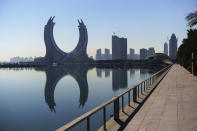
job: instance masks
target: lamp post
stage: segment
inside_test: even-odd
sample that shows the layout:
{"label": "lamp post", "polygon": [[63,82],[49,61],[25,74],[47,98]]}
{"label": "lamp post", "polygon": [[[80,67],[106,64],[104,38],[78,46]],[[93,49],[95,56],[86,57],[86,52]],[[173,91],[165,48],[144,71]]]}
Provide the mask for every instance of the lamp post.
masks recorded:
{"label": "lamp post", "polygon": [[194,74],[194,63],[193,52],[192,53],[192,74]]}

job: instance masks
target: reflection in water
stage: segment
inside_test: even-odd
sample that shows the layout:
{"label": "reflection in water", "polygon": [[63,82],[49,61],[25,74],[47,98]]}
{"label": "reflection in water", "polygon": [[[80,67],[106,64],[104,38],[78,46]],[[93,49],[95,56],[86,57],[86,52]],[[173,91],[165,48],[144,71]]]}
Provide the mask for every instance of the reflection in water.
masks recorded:
{"label": "reflection in water", "polygon": [[127,88],[128,84],[127,74],[127,70],[125,69],[112,69],[112,87],[113,91],[117,90],[121,88]]}
{"label": "reflection in water", "polygon": [[108,77],[110,77],[110,69],[105,69],[105,75],[106,79]]}
{"label": "reflection in water", "polygon": [[135,76],[135,69],[130,69],[130,79],[133,79]]}
{"label": "reflection in water", "polygon": [[147,78],[148,69],[140,69],[140,78],[143,79]]}
{"label": "reflection in water", "polygon": [[110,77],[110,69],[106,69],[96,68],[97,77],[102,77],[102,74],[103,70],[105,74],[105,78]]}
{"label": "reflection in water", "polygon": [[46,75],[45,93],[45,100],[48,105],[50,109],[50,110],[55,112],[55,108],[54,108],[56,105],[54,98],[54,92],[57,84],[60,79],[67,75],[69,75],[73,77],[77,82],[79,86],[80,90],[80,99],[79,97],[80,106],[82,106],[82,108],[87,100],[88,96],[88,86],[87,77],[87,73],[90,68],[88,66],[84,65],[76,66],[78,65],[71,65],[69,66],[62,66],[52,67],[52,66],[44,68],[41,69],[41,68],[36,69],[36,70],[41,71],[45,71]]}
{"label": "reflection in water", "polygon": [[96,68],[97,76],[98,77],[102,77],[102,69],[98,68]]}

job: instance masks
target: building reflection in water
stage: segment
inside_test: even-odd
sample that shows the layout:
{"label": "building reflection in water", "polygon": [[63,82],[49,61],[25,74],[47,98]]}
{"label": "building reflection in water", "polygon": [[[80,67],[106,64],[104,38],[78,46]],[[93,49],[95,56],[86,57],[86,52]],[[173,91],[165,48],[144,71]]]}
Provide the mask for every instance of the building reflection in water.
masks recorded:
{"label": "building reflection in water", "polygon": [[96,68],[97,77],[102,77],[102,69],[98,68]]}
{"label": "building reflection in water", "polygon": [[130,69],[130,79],[134,79],[135,75],[135,69]]}
{"label": "building reflection in water", "polygon": [[146,69],[140,69],[140,77],[141,79],[145,79],[149,76],[146,75],[148,75],[148,71],[150,70]]}
{"label": "building reflection in water", "polygon": [[106,73],[105,74],[105,78],[110,77],[110,69],[106,69],[96,68],[97,77],[102,77],[102,72]]}
{"label": "building reflection in water", "polygon": [[127,88],[128,84],[127,74],[127,70],[125,69],[112,69],[112,87],[113,91],[117,90],[121,88]]}
{"label": "building reflection in water", "polygon": [[110,77],[110,69],[105,69],[105,75],[106,79],[108,77]]}
{"label": "building reflection in water", "polygon": [[38,68],[35,70],[40,71],[45,71],[46,75],[45,93],[45,100],[48,105],[50,109],[50,110],[55,112],[55,108],[56,104],[54,98],[54,92],[57,84],[64,76],[69,75],[73,77],[77,82],[80,89],[80,96],[79,100],[80,106],[82,106],[83,107],[88,98],[88,86],[87,77],[87,73],[90,68],[88,66],[84,65],[76,66],[78,65],[72,65],[68,66],[61,66],[51,67],[53,66],[42,68]]}

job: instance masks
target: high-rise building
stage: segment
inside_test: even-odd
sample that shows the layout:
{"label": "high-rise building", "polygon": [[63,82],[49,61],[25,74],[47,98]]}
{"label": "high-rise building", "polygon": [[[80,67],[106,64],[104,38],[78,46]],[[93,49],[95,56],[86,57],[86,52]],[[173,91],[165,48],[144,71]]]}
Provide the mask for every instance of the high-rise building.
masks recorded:
{"label": "high-rise building", "polygon": [[128,55],[128,59],[135,59],[135,50],[131,48],[130,48],[129,52],[130,50],[130,54]]}
{"label": "high-rise building", "polygon": [[127,39],[125,38],[119,38],[118,36],[114,35],[112,37],[112,59],[115,60],[126,60],[127,58]]}
{"label": "high-rise building", "polygon": [[127,58],[127,38],[120,38],[120,59],[122,60],[126,60]]}
{"label": "high-rise building", "polygon": [[164,54],[168,55],[168,45],[166,41],[164,44]]}
{"label": "high-rise building", "polygon": [[140,60],[145,60],[147,57],[147,49],[142,48],[141,50],[140,48]]}
{"label": "high-rise building", "polygon": [[174,33],[173,33],[170,40],[169,41],[169,55],[171,59],[176,59],[177,51],[177,41],[178,41]]}
{"label": "high-rise building", "polygon": [[148,50],[147,55],[150,56],[154,54],[155,54],[155,52],[154,47],[150,47]]}
{"label": "high-rise building", "polygon": [[104,59],[106,60],[110,60],[110,49],[105,49]]}
{"label": "high-rise building", "polygon": [[97,49],[96,54],[96,60],[101,60],[102,58],[101,49]]}

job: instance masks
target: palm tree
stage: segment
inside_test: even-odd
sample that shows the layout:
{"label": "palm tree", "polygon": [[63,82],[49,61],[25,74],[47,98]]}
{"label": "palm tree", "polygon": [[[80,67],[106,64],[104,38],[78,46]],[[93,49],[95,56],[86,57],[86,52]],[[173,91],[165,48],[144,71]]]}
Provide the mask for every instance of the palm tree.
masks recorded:
{"label": "palm tree", "polygon": [[188,25],[191,27],[197,25],[197,11],[190,13],[186,16],[186,20],[188,21]]}

